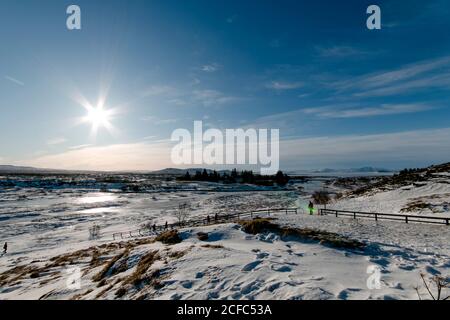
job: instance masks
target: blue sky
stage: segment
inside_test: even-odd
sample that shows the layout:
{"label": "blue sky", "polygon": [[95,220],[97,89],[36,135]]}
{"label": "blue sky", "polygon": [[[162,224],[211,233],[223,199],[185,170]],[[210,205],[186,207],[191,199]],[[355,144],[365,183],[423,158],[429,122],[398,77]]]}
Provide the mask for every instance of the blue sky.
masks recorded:
{"label": "blue sky", "polygon": [[[170,135],[175,128],[192,128],[194,120],[203,120],[206,127],[217,128],[280,128],[281,141],[281,168],[286,169],[346,168],[368,165],[395,168],[423,166],[450,160],[450,19],[450,5],[446,0],[422,1],[229,1],[137,1],[2,0],[0,4],[0,163],[69,169],[140,170],[170,167]],[[113,132],[100,128],[94,137],[89,123],[78,123],[87,112],[80,104],[80,96],[95,105],[100,95],[105,97],[105,107],[116,111],[109,122],[115,127]],[[66,7],[74,3],[82,8],[82,30],[70,31],[66,28]],[[382,9],[382,29],[370,31],[366,27],[366,8],[373,3]]]}

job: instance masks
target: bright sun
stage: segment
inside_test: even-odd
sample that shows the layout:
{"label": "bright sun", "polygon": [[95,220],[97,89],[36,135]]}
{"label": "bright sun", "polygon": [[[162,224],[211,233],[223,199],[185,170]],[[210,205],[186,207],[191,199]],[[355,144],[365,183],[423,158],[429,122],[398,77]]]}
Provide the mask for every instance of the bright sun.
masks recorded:
{"label": "bright sun", "polygon": [[88,115],[86,116],[86,120],[90,122],[95,127],[99,127],[107,125],[109,119],[109,115],[108,112],[101,107],[95,107],[97,108],[92,108],[88,111]]}
{"label": "bright sun", "polygon": [[83,122],[90,123],[92,127],[90,132],[95,136],[100,128],[106,128],[110,132],[114,129],[110,121],[114,112],[111,108],[111,110],[105,109],[103,105],[99,105],[95,107],[90,105],[84,106],[87,110],[87,115],[83,118]]}
{"label": "bright sun", "polygon": [[94,137],[97,135],[99,129],[106,129],[110,134],[114,135],[117,133],[115,128],[111,122],[120,111],[120,108],[108,108],[105,106],[106,98],[107,94],[100,94],[97,104],[91,104],[80,92],[74,95],[74,100],[85,109],[87,113],[82,117],[78,118],[77,122],[80,123],[91,124],[91,136]]}

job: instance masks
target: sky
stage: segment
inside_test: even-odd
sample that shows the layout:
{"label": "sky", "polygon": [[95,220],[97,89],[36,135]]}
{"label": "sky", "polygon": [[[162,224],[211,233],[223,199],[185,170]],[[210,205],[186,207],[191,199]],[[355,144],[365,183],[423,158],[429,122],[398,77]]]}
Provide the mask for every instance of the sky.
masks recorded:
{"label": "sky", "polygon": [[[113,170],[154,170],[174,166],[170,157],[172,131],[178,128],[193,130],[193,122],[201,119],[205,128],[272,128],[280,130],[280,164],[282,169],[291,170],[372,166],[394,169],[426,166],[450,161],[450,3],[445,0],[338,1],[194,0],[132,0],[128,1],[0,0],[0,163],[62,169]],[[366,8],[373,3],[381,8],[382,30],[368,30]],[[81,8],[81,30],[67,30],[67,6],[75,4]],[[100,105],[108,112],[108,123],[99,120],[97,130],[93,130],[94,120],[88,109]]]}

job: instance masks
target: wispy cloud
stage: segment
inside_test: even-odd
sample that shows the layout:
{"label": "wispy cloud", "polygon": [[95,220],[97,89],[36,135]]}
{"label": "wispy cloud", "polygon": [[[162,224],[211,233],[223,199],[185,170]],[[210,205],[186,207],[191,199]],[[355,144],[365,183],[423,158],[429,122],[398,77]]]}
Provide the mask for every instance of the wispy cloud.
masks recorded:
{"label": "wispy cloud", "polygon": [[196,90],[194,91],[193,92],[193,96],[194,101],[199,102],[205,106],[219,106],[228,103],[236,101],[241,100],[241,98],[227,95],[217,90]]}
{"label": "wispy cloud", "polygon": [[83,145],[79,145],[68,147],[69,150],[74,150],[86,148],[92,146],[92,144],[81,144]]}
{"label": "wispy cloud", "polygon": [[429,105],[421,104],[385,104],[375,107],[358,107],[345,108],[334,106],[330,107],[308,108],[301,110],[306,114],[314,115],[321,118],[346,118],[369,117],[400,114],[422,112],[431,110],[435,108]]}
{"label": "wispy cloud", "polygon": [[105,171],[124,170],[151,170],[160,169],[171,166],[170,153],[171,155],[171,146],[169,142],[147,143],[142,142],[140,143],[120,144],[94,147],[88,147],[72,150],[57,154],[47,155],[24,161],[17,162],[14,164],[27,165],[47,168],[76,170],[101,170]]}
{"label": "wispy cloud", "polygon": [[339,58],[352,56],[359,55],[365,55],[370,53],[369,51],[365,51],[354,47],[348,46],[333,46],[331,47],[316,47],[316,50],[318,54],[322,57],[335,57]]}
{"label": "wispy cloud", "polygon": [[24,86],[25,84],[25,83],[13,77],[9,76],[5,75],[7,76],[4,76],[5,79],[10,81],[11,82],[21,86]]}
{"label": "wispy cloud", "polygon": [[331,84],[332,87],[340,91],[356,91],[352,94],[356,96],[386,96],[401,93],[409,92],[413,90],[434,87],[446,87],[450,85],[450,56],[442,58],[420,62],[392,70],[369,74],[340,81],[336,81]]}
{"label": "wispy cloud", "polygon": [[279,91],[288,90],[292,90],[300,88],[304,86],[304,83],[302,82],[295,82],[277,81],[273,81],[267,84],[266,83],[266,88]]}
{"label": "wispy cloud", "polygon": [[202,66],[201,69],[203,72],[212,73],[218,71],[221,67],[221,65],[216,63],[210,63],[212,64],[207,64]]}
{"label": "wispy cloud", "polygon": [[396,165],[400,167],[412,165],[431,165],[429,154],[433,154],[433,159],[435,163],[448,161],[450,157],[450,127],[441,129],[417,130],[403,132],[366,135],[327,136],[310,138],[299,138],[282,141],[280,147],[281,162],[283,167],[296,168],[316,168],[346,166],[350,164],[361,165],[367,165],[370,159],[370,165]]}
{"label": "wispy cloud", "polygon": [[147,116],[142,118],[142,121],[145,121],[152,122],[152,124],[160,125],[162,124],[166,124],[175,123],[179,120],[174,118],[170,119],[162,119],[155,116]]}
{"label": "wispy cloud", "polygon": [[170,95],[177,94],[178,90],[175,88],[171,86],[165,85],[152,85],[143,91],[143,96],[146,97],[151,96]]}
{"label": "wispy cloud", "polygon": [[47,144],[51,146],[53,145],[57,145],[65,143],[67,140],[63,137],[58,137],[50,139],[47,142]]}
{"label": "wispy cloud", "polygon": [[359,104],[337,105],[329,105],[317,107],[305,107],[289,111],[271,114],[256,119],[248,123],[246,127],[271,128],[283,128],[283,133],[292,135],[298,133],[299,129],[303,129],[313,124],[309,120],[313,119],[324,120],[328,119],[365,118],[421,112],[425,112],[434,109],[438,108],[438,106],[417,103],[415,104],[385,104],[377,106],[364,106]]}
{"label": "wispy cloud", "polygon": [[[192,87],[181,88],[164,85],[155,85],[145,89],[145,96],[157,96],[169,104],[180,106],[196,105],[200,104],[204,106],[218,106],[245,99],[240,97],[232,95],[229,95],[219,90],[211,89],[199,89],[192,90]],[[150,117],[148,120],[155,120]]]}

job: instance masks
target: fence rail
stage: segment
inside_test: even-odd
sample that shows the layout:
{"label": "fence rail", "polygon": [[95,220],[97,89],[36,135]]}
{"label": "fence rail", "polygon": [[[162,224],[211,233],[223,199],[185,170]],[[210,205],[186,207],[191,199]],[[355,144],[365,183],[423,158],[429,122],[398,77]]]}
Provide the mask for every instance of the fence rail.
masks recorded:
{"label": "fence rail", "polygon": [[176,228],[180,228],[202,226],[218,224],[247,218],[251,218],[263,216],[269,217],[273,214],[281,213],[288,214],[298,214],[298,208],[270,208],[268,209],[255,210],[246,212],[237,212],[229,214],[211,215],[204,217],[196,218],[185,221],[181,223],[175,223],[158,225],[132,230],[116,232],[112,234],[113,240],[120,239],[157,235],[164,231]]}
{"label": "fence rail", "polygon": [[336,217],[341,216],[351,217],[355,219],[359,217],[362,218],[372,218],[376,221],[381,220],[385,220],[402,221],[406,223],[415,222],[419,223],[440,224],[450,225],[450,217],[432,217],[428,216],[406,215],[397,214],[379,213],[375,213],[352,211],[341,210],[327,209],[320,209],[320,213],[323,215],[335,215]]}

